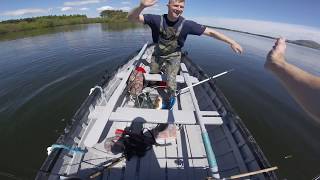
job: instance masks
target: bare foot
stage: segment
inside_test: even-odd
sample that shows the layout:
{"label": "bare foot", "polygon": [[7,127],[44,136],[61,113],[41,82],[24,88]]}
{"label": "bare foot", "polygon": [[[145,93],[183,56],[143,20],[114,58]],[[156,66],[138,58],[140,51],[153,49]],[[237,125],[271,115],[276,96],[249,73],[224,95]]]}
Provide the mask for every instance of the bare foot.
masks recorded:
{"label": "bare foot", "polygon": [[281,65],[282,65],[286,62],[285,59],[285,54],[286,46],[285,39],[283,38],[278,38],[272,50],[268,53],[265,64],[265,68],[271,70],[275,67]]}

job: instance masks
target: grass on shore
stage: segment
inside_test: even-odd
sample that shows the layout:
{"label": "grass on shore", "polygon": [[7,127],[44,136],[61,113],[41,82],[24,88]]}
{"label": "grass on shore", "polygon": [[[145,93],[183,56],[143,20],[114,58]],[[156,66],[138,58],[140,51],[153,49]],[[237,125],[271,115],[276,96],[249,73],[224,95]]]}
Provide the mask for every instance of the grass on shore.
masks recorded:
{"label": "grass on shore", "polygon": [[38,29],[48,28],[67,25],[83,24],[98,23],[121,23],[130,24],[130,23],[127,19],[127,18],[117,16],[111,17],[106,17],[88,18],[84,15],[72,15],[68,16],[64,15],[62,16],[46,16],[30,18],[23,19],[17,20],[11,20],[0,22],[0,34],[4,35],[4,34],[16,32],[26,31]]}

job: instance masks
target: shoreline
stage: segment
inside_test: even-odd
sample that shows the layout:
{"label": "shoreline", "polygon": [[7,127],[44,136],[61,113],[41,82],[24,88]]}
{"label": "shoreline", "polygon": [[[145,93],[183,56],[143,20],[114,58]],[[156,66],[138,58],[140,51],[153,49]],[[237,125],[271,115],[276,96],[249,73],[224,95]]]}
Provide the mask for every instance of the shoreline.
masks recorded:
{"label": "shoreline", "polygon": [[[51,28],[64,27],[62,26],[74,25],[93,24],[97,23],[104,24],[123,24],[127,25],[131,27],[136,27],[140,26],[139,24],[130,22],[124,15],[122,16],[113,15],[108,17],[103,17],[89,18],[85,15],[71,15],[67,16],[46,16],[30,18],[15,20],[9,20],[0,22],[0,40],[12,39],[9,37],[20,36],[26,34],[31,33],[31,35],[37,35],[31,32],[39,31],[37,32],[48,30]],[[287,43],[289,43],[318,50],[320,50],[320,44],[314,41],[308,40],[286,40]],[[234,32],[256,36],[271,39],[277,39],[276,37],[237,30],[220,27],[210,26],[206,26],[215,29]]]}
{"label": "shoreline", "polygon": [[35,30],[39,30],[48,28],[52,28],[70,25],[92,24],[99,23],[116,23],[135,24],[130,22],[126,19],[118,19],[116,20],[104,18],[96,18],[76,17],[77,18],[69,17],[67,18],[62,20],[54,17],[55,18],[49,19],[51,18],[47,19],[36,20],[29,22],[24,20],[20,20],[22,21],[16,23],[12,23],[0,22],[0,35],[6,35],[10,33],[14,33],[25,32]]}
{"label": "shoreline", "polygon": [[[310,40],[288,40],[287,38],[286,42],[289,43],[305,47],[311,48],[313,49],[320,50],[320,44],[314,41]],[[250,35],[262,37],[270,39],[272,39],[276,40],[278,38],[266,35],[259,34],[247,32],[238,30],[234,30],[226,28],[210,26],[206,26],[208,27],[216,29],[228,31],[240,33],[244,34],[248,34]]]}

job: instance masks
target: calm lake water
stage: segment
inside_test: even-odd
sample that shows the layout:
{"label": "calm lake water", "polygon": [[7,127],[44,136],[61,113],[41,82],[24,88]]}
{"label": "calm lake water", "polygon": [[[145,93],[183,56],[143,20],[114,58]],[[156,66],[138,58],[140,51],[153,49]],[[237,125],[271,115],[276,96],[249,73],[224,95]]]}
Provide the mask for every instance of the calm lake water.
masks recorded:
{"label": "calm lake water", "polygon": [[[146,28],[140,28],[130,29],[119,26],[93,24],[72,26],[52,29],[42,35],[23,37],[23,35],[17,39],[0,41],[0,145],[0,179],[33,179],[37,171],[46,157],[46,148],[55,142],[57,138],[62,132],[68,121],[87,96],[90,88],[98,82],[106,70],[112,71],[134,51],[141,47],[147,41],[151,42],[150,30]],[[281,179],[311,179],[320,173],[320,125],[313,122],[297,105],[271,73],[267,72],[263,67],[266,54],[273,44],[274,40],[231,32],[223,32],[236,40],[243,46],[245,53],[241,56],[234,54],[230,48],[223,43],[210,38],[203,37],[189,36],[184,49],[189,52],[189,56],[209,74],[214,74],[230,69],[236,69],[232,73],[217,80],[219,86],[253,135],[272,165],[279,167],[278,174]],[[287,52],[288,61],[316,75],[320,75],[320,51],[289,44]]]}

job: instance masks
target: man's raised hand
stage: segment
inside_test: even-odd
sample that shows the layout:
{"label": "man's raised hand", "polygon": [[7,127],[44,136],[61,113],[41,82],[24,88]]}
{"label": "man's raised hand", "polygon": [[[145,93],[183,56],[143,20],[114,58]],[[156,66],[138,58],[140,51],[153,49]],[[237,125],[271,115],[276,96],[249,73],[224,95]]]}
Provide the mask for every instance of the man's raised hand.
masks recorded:
{"label": "man's raised hand", "polygon": [[141,6],[145,7],[149,7],[154,5],[157,1],[158,0],[141,0],[140,2]]}
{"label": "man's raised hand", "polygon": [[243,50],[241,46],[237,43],[232,43],[231,46],[232,50],[237,53],[240,54],[244,51]]}

